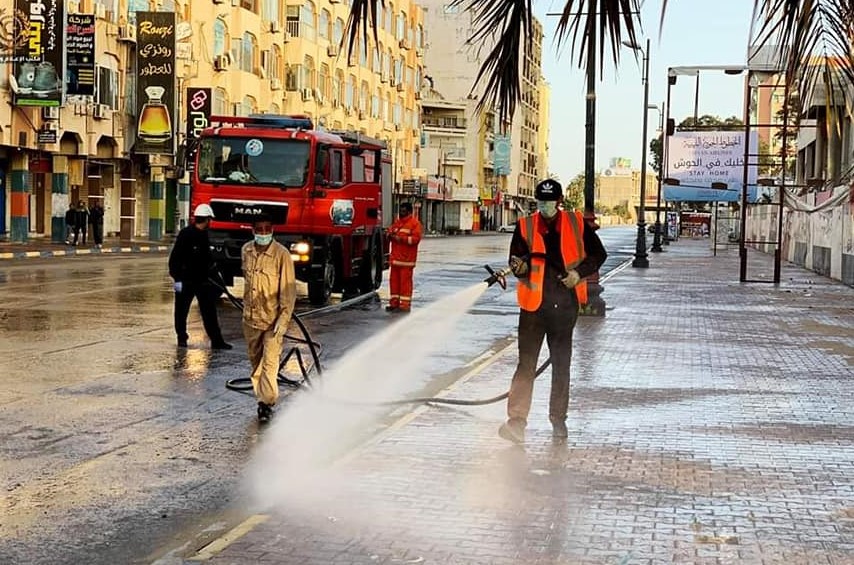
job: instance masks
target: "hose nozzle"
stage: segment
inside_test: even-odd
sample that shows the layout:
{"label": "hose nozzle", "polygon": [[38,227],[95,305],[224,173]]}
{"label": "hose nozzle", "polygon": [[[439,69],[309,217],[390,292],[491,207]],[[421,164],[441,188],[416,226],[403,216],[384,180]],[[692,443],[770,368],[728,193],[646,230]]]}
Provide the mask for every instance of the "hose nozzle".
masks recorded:
{"label": "hose nozzle", "polygon": [[507,287],[506,276],[512,272],[509,267],[496,272],[490,265],[484,265],[484,269],[491,275],[484,280],[490,288],[493,284],[498,283],[505,291]]}

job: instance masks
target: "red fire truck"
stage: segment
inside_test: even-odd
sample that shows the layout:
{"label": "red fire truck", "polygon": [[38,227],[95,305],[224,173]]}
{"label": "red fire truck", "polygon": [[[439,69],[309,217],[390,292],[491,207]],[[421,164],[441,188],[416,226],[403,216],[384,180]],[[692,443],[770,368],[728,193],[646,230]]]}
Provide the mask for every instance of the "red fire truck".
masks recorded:
{"label": "red fire truck", "polygon": [[382,234],[391,222],[391,162],[385,142],[354,132],[314,130],[309,117],[265,115],[244,117],[211,116],[209,126],[199,135],[192,174],[191,209],[202,203],[210,204],[215,215],[210,228],[210,238],[213,254],[229,286],[241,275],[241,247],[252,238],[251,225],[254,216],[265,212],[273,218],[275,238],[289,249],[295,263],[297,278],[307,283],[310,302],[315,305],[324,305],[333,291],[349,296],[369,292],[380,286],[383,271],[388,265],[388,243]]}

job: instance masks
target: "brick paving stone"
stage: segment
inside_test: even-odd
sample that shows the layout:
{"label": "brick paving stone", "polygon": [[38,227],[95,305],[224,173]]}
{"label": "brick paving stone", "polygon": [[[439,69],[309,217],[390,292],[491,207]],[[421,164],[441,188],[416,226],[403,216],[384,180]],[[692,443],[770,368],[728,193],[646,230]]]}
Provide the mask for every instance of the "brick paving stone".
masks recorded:
{"label": "brick paving stone", "polygon": [[[537,384],[525,448],[510,446],[495,435],[505,406],[430,408],[335,468],[336,489],[318,484],[310,512],[284,509],[211,560],[215,564],[260,562],[252,546],[287,563],[425,563],[622,564],[649,563],[854,565],[854,289],[785,264],[781,285],[739,284],[737,255],[721,251],[715,259],[700,242],[685,241],[652,258],[649,270],[624,270],[606,283],[604,296],[611,308],[606,319],[581,319],[576,333],[568,441],[555,443],[550,436],[547,377]],[[482,398],[505,391],[516,362],[513,350],[458,387],[452,396]],[[770,259],[752,252],[750,272],[770,272]]]}

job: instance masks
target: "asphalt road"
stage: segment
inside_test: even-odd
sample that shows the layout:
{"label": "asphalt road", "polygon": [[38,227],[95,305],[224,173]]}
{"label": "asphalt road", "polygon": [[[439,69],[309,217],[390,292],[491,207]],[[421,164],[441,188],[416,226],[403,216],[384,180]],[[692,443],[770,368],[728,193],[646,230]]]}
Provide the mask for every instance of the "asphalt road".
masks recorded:
{"label": "asphalt road", "polygon": [[[190,349],[178,351],[171,326],[172,294],[163,256],[138,255],[7,262],[0,269],[0,438],[0,563],[71,563],[108,564],[146,561],[159,548],[178,543],[201,528],[225,528],[231,512],[239,511],[241,471],[259,437],[252,398],[225,389],[225,380],[247,376],[248,364],[242,342],[238,312],[224,301],[219,313],[225,336],[236,345],[234,351],[212,352],[208,348],[196,309],[190,313]],[[510,234],[426,239],[421,248],[416,277],[414,309],[486,278],[485,264],[504,266]],[[494,288],[485,293],[458,328],[461,338],[430,360],[432,377],[421,384],[423,394],[433,393],[452,381],[464,365],[515,334],[515,293]],[[305,321],[324,348],[323,361],[326,366],[393,321],[376,298],[357,307]],[[604,229],[599,232],[610,254],[603,273],[624,261],[634,252],[634,227]]]}

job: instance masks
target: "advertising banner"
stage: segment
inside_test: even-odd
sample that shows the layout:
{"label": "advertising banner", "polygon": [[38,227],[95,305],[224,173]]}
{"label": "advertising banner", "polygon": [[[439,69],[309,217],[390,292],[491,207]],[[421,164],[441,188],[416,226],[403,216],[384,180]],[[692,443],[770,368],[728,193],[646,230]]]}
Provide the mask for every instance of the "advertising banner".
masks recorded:
{"label": "advertising banner", "polygon": [[511,172],[511,140],[509,135],[500,135],[496,134],[494,138],[493,149],[493,170],[495,176],[508,176]]}
{"label": "advertising banner", "polygon": [[187,171],[193,172],[195,165],[195,158],[197,147],[197,141],[200,136],[202,131],[209,126],[212,109],[212,88],[189,87],[186,92],[186,103],[185,114],[187,117],[187,124],[186,137],[187,141],[186,164]]}
{"label": "advertising banner", "polygon": [[66,96],[95,96],[95,14],[69,14],[66,28],[66,75],[67,79],[66,90]]}
{"label": "advertising banner", "polygon": [[[663,193],[665,201],[690,201],[725,202],[740,201],[744,176],[745,166],[748,170],[748,202],[754,202],[756,198],[757,165],[745,163],[745,132],[721,131],[677,132],[668,138],[666,173],[666,178],[679,180],[679,186],[663,185]],[[758,151],[758,132],[751,132],[750,146],[752,154]]]}
{"label": "advertising banner", "polygon": [[137,110],[138,120],[137,139],[133,150],[139,154],[172,154],[174,150],[175,136],[174,121],[175,111],[175,37],[176,17],[174,12],[137,12],[137,102],[139,106]]}
{"label": "advertising banner", "polygon": [[63,103],[63,85],[62,74],[64,54],[64,13],[62,0],[15,0],[15,15],[11,19],[11,37],[6,41],[13,44],[11,51],[12,71],[9,81],[13,96],[13,104],[20,106],[58,107]]}

